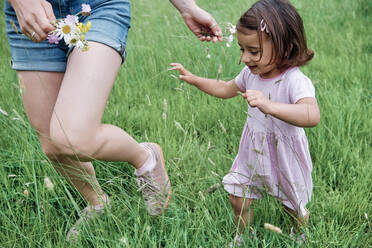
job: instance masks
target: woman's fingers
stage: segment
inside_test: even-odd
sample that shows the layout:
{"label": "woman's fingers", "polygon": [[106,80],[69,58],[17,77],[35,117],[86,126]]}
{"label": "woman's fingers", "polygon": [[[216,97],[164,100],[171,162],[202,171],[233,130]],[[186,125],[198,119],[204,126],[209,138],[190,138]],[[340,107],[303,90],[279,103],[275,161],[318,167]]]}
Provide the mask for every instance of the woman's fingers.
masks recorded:
{"label": "woman's fingers", "polygon": [[211,29],[211,34],[212,32],[213,36],[211,40],[214,42],[218,41],[222,41],[222,32],[220,27],[214,19],[213,20],[212,24],[208,27]]}
{"label": "woman's fingers", "polygon": [[47,36],[49,32],[55,29],[54,27],[50,22],[55,19],[55,17],[51,6],[49,2],[42,0],[35,0],[31,1],[14,1],[12,6],[15,9],[22,33],[23,33],[31,39],[36,42],[40,42],[44,40]]}
{"label": "woman's fingers", "polygon": [[[56,18],[54,14],[52,6],[49,2],[45,1],[44,3],[43,1],[43,5],[46,16],[49,22],[49,24],[54,21],[56,20]],[[52,30],[48,31],[49,32]]]}
{"label": "woman's fingers", "polygon": [[43,3],[40,15],[36,17],[34,28],[36,29],[35,31],[37,35],[37,39],[36,41],[40,42],[44,40],[45,40],[48,35],[48,33],[55,29],[55,27],[50,22],[55,20],[55,17],[51,6],[48,2],[44,2],[46,3]]}

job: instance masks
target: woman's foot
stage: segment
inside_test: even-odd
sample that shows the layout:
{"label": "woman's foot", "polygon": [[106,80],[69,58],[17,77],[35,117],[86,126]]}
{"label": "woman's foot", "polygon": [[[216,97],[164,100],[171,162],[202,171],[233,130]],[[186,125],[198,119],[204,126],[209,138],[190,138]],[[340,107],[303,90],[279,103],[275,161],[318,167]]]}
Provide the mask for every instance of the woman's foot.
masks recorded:
{"label": "woman's foot", "polygon": [[139,188],[142,192],[147,210],[150,215],[159,215],[163,213],[168,207],[172,192],[170,183],[165,167],[164,157],[160,146],[154,143],[141,143],[140,145],[146,148],[150,153],[148,160],[141,168],[136,170],[135,174],[137,177],[137,184]]}
{"label": "woman's foot", "polygon": [[74,242],[77,238],[79,236],[80,232],[81,225],[93,218],[101,216],[105,212],[105,208],[110,208],[110,203],[109,199],[107,195],[103,195],[102,199],[102,203],[92,206],[90,205],[83,209],[79,215],[80,215],[80,217],[70,229],[67,235],[66,240],[69,242]]}

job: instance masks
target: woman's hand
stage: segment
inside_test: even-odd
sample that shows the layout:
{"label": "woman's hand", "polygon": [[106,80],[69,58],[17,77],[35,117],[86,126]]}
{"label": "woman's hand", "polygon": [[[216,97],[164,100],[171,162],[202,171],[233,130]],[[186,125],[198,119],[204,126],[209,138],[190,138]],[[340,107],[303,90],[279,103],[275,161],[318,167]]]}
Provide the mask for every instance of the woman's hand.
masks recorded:
{"label": "woman's hand", "polygon": [[190,84],[194,84],[195,82],[195,76],[190,72],[184,68],[182,64],[176,63],[171,63],[170,65],[172,66],[171,70],[178,70],[180,73],[179,78],[184,81]]}
{"label": "woman's hand", "polygon": [[196,36],[199,40],[204,41],[212,41],[214,42],[218,41],[222,41],[222,33],[220,28],[213,17],[209,13],[198,7],[189,10],[181,13],[184,19],[185,23],[189,28]]}
{"label": "woman's hand", "polygon": [[45,40],[49,32],[56,28],[50,23],[56,19],[54,14],[50,3],[44,0],[8,0],[8,1],[16,12],[17,17],[22,33],[29,37],[32,41],[39,42]]}
{"label": "woman's hand", "polygon": [[269,114],[270,110],[271,101],[260,91],[254,90],[246,90],[246,92],[242,94],[242,97],[246,99],[248,103],[251,107],[256,107],[260,109],[260,111],[264,113],[265,114]]}
{"label": "woman's hand", "polygon": [[178,9],[184,19],[185,23],[189,28],[196,36],[199,40],[204,41],[212,41],[214,42],[218,41],[222,41],[222,33],[220,28],[213,17],[207,12],[200,8],[196,5],[194,0],[170,0],[174,6]]}

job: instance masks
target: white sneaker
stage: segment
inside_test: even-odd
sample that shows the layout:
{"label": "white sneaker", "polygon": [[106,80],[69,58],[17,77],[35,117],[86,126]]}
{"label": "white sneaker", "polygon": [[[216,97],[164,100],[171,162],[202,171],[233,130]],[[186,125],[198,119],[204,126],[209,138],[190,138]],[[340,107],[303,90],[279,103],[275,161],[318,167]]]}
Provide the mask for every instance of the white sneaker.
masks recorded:
{"label": "white sneaker", "polygon": [[104,195],[102,198],[103,203],[94,206],[90,206],[90,205],[83,209],[79,215],[80,215],[80,217],[70,229],[68,233],[67,234],[66,239],[68,242],[72,242],[79,236],[80,232],[80,227],[83,222],[86,222],[91,219],[102,215],[107,207],[110,208],[110,203],[109,199],[107,195]]}
{"label": "white sneaker", "polygon": [[145,204],[148,211],[150,215],[159,215],[163,213],[168,207],[170,200],[172,191],[171,186],[165,167],[164,157],[160,146],[154,143],[141,143],[152,155],[155,160],[155,165],[153,169],[144,173],[139,175],[135,172],[136,177],[137,175],[137,184],[139,188],[143,195]]}

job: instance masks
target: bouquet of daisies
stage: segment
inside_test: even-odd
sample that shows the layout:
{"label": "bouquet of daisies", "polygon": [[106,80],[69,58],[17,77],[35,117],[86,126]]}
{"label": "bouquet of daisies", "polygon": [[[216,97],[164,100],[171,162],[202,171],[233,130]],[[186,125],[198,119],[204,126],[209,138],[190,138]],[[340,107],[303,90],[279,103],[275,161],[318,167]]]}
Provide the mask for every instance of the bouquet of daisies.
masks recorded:
{"label": "bouquet of daisies", "polygon": [[55,20],[53,24],[56,28],[55,30],[51,31],[48,35],[47,39],[50,44],[57,44],[63,39],[66,44],[70,47],[74,46],[82,51],[87,51],[89,48],[88,42],[85,39],[85,35],[89,30],[91,26],[91,22],[89,21],[85,24],[79,22],[78,15],[88,16],[90,15],[91,9],[89,4],[82,4],[82,10],[74,15],[68,15],[64,18]]}

